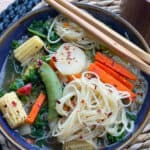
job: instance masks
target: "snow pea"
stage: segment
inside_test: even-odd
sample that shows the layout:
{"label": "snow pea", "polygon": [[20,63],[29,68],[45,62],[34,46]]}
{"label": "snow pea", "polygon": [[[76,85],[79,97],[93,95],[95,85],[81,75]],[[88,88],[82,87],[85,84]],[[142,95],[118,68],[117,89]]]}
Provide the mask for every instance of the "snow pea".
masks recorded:
{"label": "snow pea", "polygon": [[43,62],[42,63],[42,64],[39,69],[39,73],[44,84],[45,85],[48,98],[48,119],[49,121],[57,119],[58,115],[56,111],[56,101],[60,98],[62,97],[62,85],[59,80],[56,74],[53,70],[47,63]]}

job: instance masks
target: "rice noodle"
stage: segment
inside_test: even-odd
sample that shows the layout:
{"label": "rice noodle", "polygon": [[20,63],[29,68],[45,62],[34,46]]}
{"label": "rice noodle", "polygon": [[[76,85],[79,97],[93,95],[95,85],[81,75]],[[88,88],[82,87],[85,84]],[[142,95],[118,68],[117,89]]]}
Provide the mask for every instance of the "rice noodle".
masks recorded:
{"label": "rice noodle", "polygon": [[[72,81],[66,85],[63,92],[63,96],[56,105],[56,110],[62,117],[52,131],[52,136],[58,137],[59,141],[63,143],[69,141],[77,139],[84,140],[91,143],[93,143],[95,137],[103,137],[107,132],[113,136],[118,136],[122,133],[127,131],[128,132],[132,132],[134,127],[134,122],[127,118],[126,113],[126,109],[124,109],[132,103],[130,101],[126,106],[122,100],[130,97],[129,93],[125,91],[119,91],[113,86],[109,84],[105,84],[101,82],[97,74],[90,72],[83,72],[81,79],[76,79]],[[69,109],[63,109],[66,105]],[[121,131],[120,129],[120,125],[122,125]],[[92,78],[88,77],[92,76]]]}
{"label": "rice noodle", "polygon": [[[60,37],[61,38],[65,41],[74,43],[77,46],[84,49],[94,49],[99,46],[98,45],[96,41],[95,43],[95,40],[91,39],[87,34],[81,27],[70,20],[61,15],[57,17],[56,16],[54,24],[52,25],[54,25],[54,29],[56,32]],[[68,24],[68,26],[63,26],[66,24]]]}

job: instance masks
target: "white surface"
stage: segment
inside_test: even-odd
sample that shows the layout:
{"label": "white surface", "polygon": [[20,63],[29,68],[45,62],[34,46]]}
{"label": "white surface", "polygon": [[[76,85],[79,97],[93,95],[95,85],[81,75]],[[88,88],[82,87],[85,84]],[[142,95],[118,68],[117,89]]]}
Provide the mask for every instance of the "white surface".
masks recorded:
{"label": "white surface", "polygon": [[0,0],[0,12],[6,9],[8,6],[9,5],[15,1],[16,0]]}

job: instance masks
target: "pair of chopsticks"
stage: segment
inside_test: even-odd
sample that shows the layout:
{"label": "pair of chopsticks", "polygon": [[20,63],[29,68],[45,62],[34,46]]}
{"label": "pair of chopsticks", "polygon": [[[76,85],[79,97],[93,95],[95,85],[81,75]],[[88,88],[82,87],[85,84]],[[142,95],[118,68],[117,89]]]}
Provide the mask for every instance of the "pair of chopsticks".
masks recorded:
{"label": "pair of chopsticks", "polygon": [[66,0],[45,0],[48,4],[52,6],[63,14],[68,17],[72,20],[78,24],[83,28],[90,34],[98,41],[102,43],[113,51],[127,60],[143,71],[148,74],[150,74],[150,65],[149,67],[150,61],[150,54],[147,53],[143,50],[126,39],[108,27],[100,21],[97,20],[93,17],[87,13],[70,3]]}

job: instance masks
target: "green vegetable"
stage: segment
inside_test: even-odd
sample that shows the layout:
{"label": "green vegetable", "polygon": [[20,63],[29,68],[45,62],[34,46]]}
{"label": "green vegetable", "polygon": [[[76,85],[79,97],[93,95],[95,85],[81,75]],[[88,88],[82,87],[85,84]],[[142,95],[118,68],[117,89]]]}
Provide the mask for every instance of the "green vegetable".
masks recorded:
{"label": "green vegetable", "polygon": [[127,118],[129,118],[131,120],[136,121],[137,117],[134,113],[128,112],[126,112]]}
{"label": "green vegetable", "polygon": [[50,39],[53,41],[57,40],[59,37],[55,32],[56,31],[52,31],[50,35]]}
{"label": "green vegetable", "polygon": [[48,63],[50,61],[51,57],[48,55],[44,55],[46,56],[42,56],[41,59],[42,61]]}
{"label": "green vegetable", "polygon": [[91,60],[92,63],[94,60],[95,55],[94,54],[92,50],[86,50],[84,51],[86,55],[88,60]]}
{"label": "green vegetable", "polygon": [[[45,133],[43,132],[46,128],[50,128],[48,126],[48,121],[45,114],[47,113],[48,109],[47,104],[45,103],[40,110],[36,120],[31,129],[31,135],[37,139],[43,137]],[[40,146],[45,145],[46,141],[46,139],[42,139],[44,140],[40,140],[35,144],[38,144]]]}
{"label": "green vegetable", "polygon": [[33,21],[33,23],[28,27],[28,31],[33,34],[36,35],[37,35],[42,38],[47,38],[48,30],[50,26],[50,21]]}
{"label": "green vegetable", "polygon": [[17,89],[25,85],[24,84],[24,83],[22,79],[16,79],[15,81],[10,84],[9,89],[10,90],[16,91]]}
{"label": "green vegetable", "polygon": [[123,139],[125,135],[125,132],[124,132],[118,136],[112,136],[111,134],[107,134],[107,138],[110,144],[116,143],[117,142]]}
{"label": "green vegetable", "polygon": [[111,57],[111,56],[115,55],[111,50],[104,45],[100,44],[99,47],[100,51],[105,54]]}
{"label": "green vegetable", "polygon": [[52,51],[56,51],[62,44],[61,40],[60,42],[56,43],[57,44],[52,44],[50,45],[50,49],[48,50]]}
{"label": "green vegetable", "polygon": [[17,48],[21,45],[17,40],[13,40],[11,46],[12,49],[16,49]]}
{"label": "green vegetable", "polygon": [[2,97],[6,92],[5,93],[4,89],[0,88],[0,97]]}
{"label": "green vegetable", "polygon": [[[48,40],[47,42],[47,37],[48,31],[50,27],[51,22],[49,21],[33,21],[33,22],[28,28],[28,30],[31,34],[36,35],[37,35],[42,38],[46,39],[45,44],[46,42],[47,47],[49,47],[48,49],[51,51],[56,51],[61,44],[62,44],[62,41],[59,41],[59,42],[55,44],[50,44],[50,46]],[[52,30],[50,37],[50,39],[54,41],[58,39],[59,37],[54,30],[53,32]]]}
{"label": "green vegetable", "polygon": [[27,103],[29,99],[29,96],[19,96],[19,98],[23,103]]}
{"label": "green vegetable", "polygon": [[[119,141],[123,139],[126,134],[125,130],[124,132],[123,132],[118,136],[114,136],[108,133],[107,134],[107,138],[110,144],[112,144]],[[120,132],[122,130],[123,124],[119,124],[118,132]]]}
{"label": "green vegetable", "polygon": [[34,83],[38,81],[39,79],[39,75],[36,68],[33,68],[35,67],[31,65],[29,66],[28,66],[23,76],[23,80],[26,82],[29,82]]}
{"label": "green vegetable", "polygon": [[56,74],[51,67],[47,64],[43,62],[39,70],[39,73],[41,77],[42,81],[43,81],[46,88],[46,90],[48,97],[48,118],[49,120],[53,120],[57,118],[58,116],[58,115],[55,108],[56,106],[56,102],[60,97],[61,99],[62,93],[62,86]]}
{"label": "green vegetable", "polygon": [[105,52],[105,51],[109,51],[109,49],[105,46],[101,44],[99,46],[100,50],[101,50]]}

